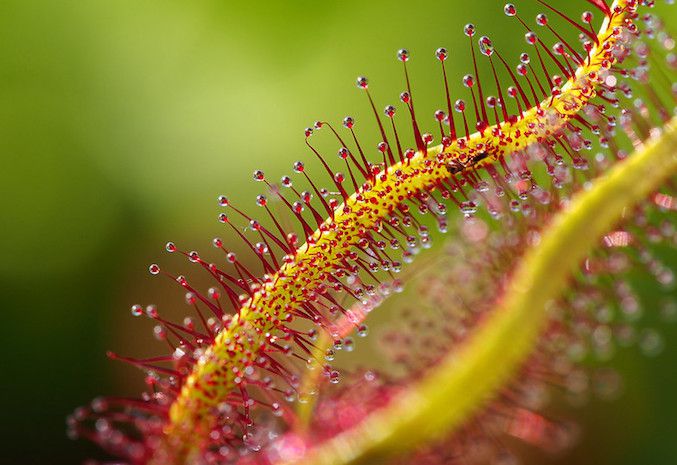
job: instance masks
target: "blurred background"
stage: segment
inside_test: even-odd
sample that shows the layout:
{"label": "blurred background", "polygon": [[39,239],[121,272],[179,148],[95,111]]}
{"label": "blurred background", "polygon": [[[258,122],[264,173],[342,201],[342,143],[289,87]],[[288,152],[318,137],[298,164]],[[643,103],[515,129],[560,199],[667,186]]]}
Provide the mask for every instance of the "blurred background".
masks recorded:
{"label": "blurred background", "polygon": [[[432,52],[441,45],[451,50],[449,69],[454,88],[460,89],[460,77],[471,69],[462,25],[471,20],[514,60],[523,47],[522,32],[502,14],[502,3],[494,0],[342,1],[294,1],[62,0],[3,0],[0,4],[0,250],[0,287],[3,328],[0,394],[2,406],[0,463],[75,464],[99,453],[87,443],[65,438],[65,416],[98,394],[133,394],[140,390],[142,373],[106,360],[105,349],[136,355],[154,354],[163,349],[151,336],[151,323],[132,319],[128,308],[135,303],[157,303],[184,313],[182,293],[168,282],[149,277],[147,264],[157,261],[179,273],[190,272],[189,264],[163,254],[164,243],[170,239],[186,249],[208,250],[213,236],[223,233],[215,198],[222,193],[249,210],[262,186],[252,183],[251,172],[260,167],[273,179],[290,172],[293,161],[312,158],[303,143],[303,129],[318,118],[338,122],[349,113],[359,121],[370,117],[364,96],[353,86],[356,75],[365,74],[379,106],[396,102],[404,83],[394,52],[404,46],[412,51],[411,70],[418,105],[430,116],[443,100],[439,69]],[[621,352],[612,363],[624,374],[624,397],[613,403],[595,402],[573,413],[585,432],[580,446],[563,457],[538,461],[584,464],[675,464],[677,455],[677,329],[664,325],[665,351],[651,359],[630,350]],[[673,294],[653,295],[641,276],[636,279],[648,313]],[[536,3],[528,0],[519,3],[525,17],[533,18]],[[582,0],[561,2],[578,14],[588,5]],[[660,4],[667,24],[674,24],[677,12]],[[378,137],[365,130],[360,136],[372,147]]]}

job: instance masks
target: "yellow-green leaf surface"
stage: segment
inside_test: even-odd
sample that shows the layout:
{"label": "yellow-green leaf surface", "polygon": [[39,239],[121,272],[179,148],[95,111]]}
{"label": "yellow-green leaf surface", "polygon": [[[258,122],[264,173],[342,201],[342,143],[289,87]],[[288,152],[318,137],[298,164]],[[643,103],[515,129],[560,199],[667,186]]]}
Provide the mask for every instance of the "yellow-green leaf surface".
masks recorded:
{"label": "yellow-green leaf surface", "polygon": [[448,434],[475,413],[510,377],[530,353],[548,317],[548,303],[558,298],[566,288],[568,280],[578,265],[598,242],[600,237],[627,214],[632,214],[632,207],[674,175],[677,168],[677,118],[664,127],[663,133],[637,149],[633,155],[618,164],[605,175],[592,183],[589,189],[574,197],[570,205],[558,214],[544,233],[540,244],[527,252],[496,309],[465,345],[442,361],[428,376],[395,399],[389,407],[376,412],[356,427],[339,435],[306,455],[300,463],[322,465],[373,464],[393,454],[402,453]]}

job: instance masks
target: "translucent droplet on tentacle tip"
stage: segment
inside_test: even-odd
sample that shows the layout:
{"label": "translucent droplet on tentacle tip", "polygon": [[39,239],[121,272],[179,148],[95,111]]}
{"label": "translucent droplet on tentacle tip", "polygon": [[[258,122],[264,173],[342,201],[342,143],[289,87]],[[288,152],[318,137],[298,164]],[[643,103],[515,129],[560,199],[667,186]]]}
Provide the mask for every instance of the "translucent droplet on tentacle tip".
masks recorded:
{"label": "translucent droplet on tentacle tip", "polygon": [[477,205],[472,201],[465,201],[461,203],[460,208],[466,217],[468,217],[472,215],[477,212]]}
{"label": "translucent droplet on tentacle tip", "polygon": [[141,305],[136,304],[131,307],[131,314],[136,317],[141,316],[143,313],[143,309]]}
{"label": "translucent droplet on tentacle tip", "polygon": [[243,438],[243,443],[246,447],[248,449],[253,452],[257,452],[261,450],[262,446],[262,442],[258,436],[250,431],[243,435],[242,440]]}
{"label": "translucent droplet on tentacle tip", "polygon": [[361,337],[366,337],[368,333],[368,328],[366,324],[360,324],[357,329],[357,335]]}
{"label": "translucent droplet on tentacle tip", "polygon": [[298,201],[297,201],[292,204],[292,209],[295,213],[299,214],[303,212],[304,211],[304,207],[302,203]]}
{"label": "translucent droplet on tentacle tip", "polygon": [[266,205],[267,203],[267,199],[265,195],[258,195],[256,198],[256,205],[262,207]]}
{"label": "translucent droplet on tentacle tip", "polygon": [[511,3],[509,3],[504,6],[504,12],[507,16],[511,17],[516,15],[517,13],[517,11],[515,5]]}
{"label": "translucent droplet on tentacle tip", "polygon": [[528,44],[533,45],[537,43],[538,38],[535,32],[531,31],[527,31],[529,32],[525,33],[525,39]]}
{"label": "translucent droplet on tentacle tip", "polygon": [[408,50],[403,48],[403,49],[398,50],[397,55],[397,57],[400,61],[405,62],[409,60],[410,59],[410,55]]}
{"label": "translucent droplet on tentacle tip", "polygon": [[158,317],[159,313],[156,306],[151,304],[146,306],[145,312],[148,317],[154,319]]}
{"label": "translucent droplet on tentacle tip", "polygon": [[488,57],[492,56],[494,52],[494,48],[493,44],[491,40],[488,36],[482,36],[478,41],[479,46],[480,50],[481,53]]}
{"label": "translucent droplet on tentacle tip", "polygon": [[469,37],[471,37],[475,35],[476,29],[474,25],[475,24],[469,23],[464,26],[464,34]]}
{"label": "translucent droplet on tentacle tip", "polygon": [[290,177],[285,175],[281,177],[280,182],[281,185],[288,188],[292,186],[293,185],[292,181]]}

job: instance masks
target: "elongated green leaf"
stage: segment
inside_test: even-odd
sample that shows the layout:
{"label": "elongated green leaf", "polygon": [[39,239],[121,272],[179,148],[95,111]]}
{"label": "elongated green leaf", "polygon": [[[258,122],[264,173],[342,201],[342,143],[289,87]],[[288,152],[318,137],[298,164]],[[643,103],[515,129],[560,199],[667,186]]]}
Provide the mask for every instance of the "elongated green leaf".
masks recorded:
{"label": "elongated green leaf", "polygon": [[625,215],[630,213],[632,207],[674,175],[677,169],[677,119],[672,119],[660,136],[648,142],[625,161],[620,162],[605,175],[594,182],[590,188],[573,198],[571,204],[558,215],[544,233],[539,245],[528,251],[515,273],[506,293],[492,314],[461,349],[445,359],[424,379],[396,398],[389,407],[374,413],[359,425],[309,452],[300,463],[322,465],[375,464],[393,454],[402,453],[447,434],[459,426],[480,408],[507,382],[531,352],[548,317],[548,303],[559,297],[567,287],[567,282],[578,265],[598,242],[600,237]]}

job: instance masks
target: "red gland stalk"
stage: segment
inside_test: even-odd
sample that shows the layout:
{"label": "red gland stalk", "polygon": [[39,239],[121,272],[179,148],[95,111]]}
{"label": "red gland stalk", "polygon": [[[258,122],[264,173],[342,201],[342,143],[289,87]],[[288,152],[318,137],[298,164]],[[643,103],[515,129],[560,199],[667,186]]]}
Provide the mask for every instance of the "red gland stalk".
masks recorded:
{"label": "red gland stalk", "polygon": [[[346,332],[351,325],[366,333],[362,320],[382,299],[401,287],[394,275],[422,248],[429,248],[431,237],[426,224],[415,215],[431,213],[442,231],[447,230],[446,205],[453,202],[471,222],[481,204],[501,223],[500,233],[481,260],[497,264],[485,277],[471,273],[458,283],[472,282],[475,295],[483,296],[478,308],[449,330],[439,351],[430,350],[412,365],[406,354],[395,359],[413,373],[463,341],[465,336],[454,332],[477,325],[497,297],[515,258],[538,242],[537,233],[566,202],[564,197],[584,187],[587,177],[570,172],[568,165],[595,178],[623,156],[617,125],[636,148],[652,136],[652,127],[661,127],[674,110],[675,94],[669,79],[667,89],[647,86],[648,63],[671,41],[656,18],[643,19],[649,39],[659,32],[662,43],[647,45],[640,29],[640,1],[618,0],[610,7],[599,0],[591,1],[603,18],[598,34],[589,29],[593,17],[583,14],[583,25],[546,4],[567,25],[579,31],[584,41],[580,50],[563,39],[541,14],[536,20],[559,40],[552,50],[527,25],[512,4],[503,11],[526,29],[525,39],[539,61],[534,66],[526,53],[514,70],[487,35],[478,38],[471,23],[463,30],[470,40],[474,74],[462,79],[471,96],[475,133],[462,99],[452,104],[445,65],[449,52],[441,47],[436,52],[445,85],[446,109],[435,113],[441,144],[432,146],[434,135],[421,131],[407,65],[412,55],[404,48],[397,53],[404,69],[406,89],[400,96],[416,147],[404,148],[395,123],[396,107],[386,106],[383,117],[372,98],[367,78],[357,78],[357,86],[366,93],[381,140],[374,152],[359,142],[353,117],[345,117],[342,130],[320,120],[304,131],[308,147],[318,157],[332,184],[328,190],[297,161],[293,169],[308,190],[297,189],[291,177],[283,176],[279,186],[271,183],[262,170],[253,172],[254,181],[263,183],[299,223],[294,231],[269,209],[267,196],[257,196],[257,203],[270,221],[261,222],[221,196],[218,205],[227,209],[218,219],[239,237],[260,263],[262,274],[246,265],[217,238],[212,244],[226,255],[225,267],[204,261],[197,252],[183,252],[170,242],[166,251],[180,253],[212,275],[216,285],[203,295],[183,276],[172,276],[153,263],[150,274],[168,276],[186,290],[186,301],[195,308],[197,319],[178,324],[164,319],[155,307],[147,307],[145,314],[158,323],[154,334],[170,346],[172,354],[150,359],[136,359],[110,355],[147,370],[148,393],[141,399],[99,399],[89,408],[78,409],[68,422],[74,435],[88,437],[131,464],[231,463],[272,460],[277,429],[292,431],[284,440],[305,450],[309,440],[323,441],[356,424],[372,410],[383,406],[402,386],[388,384],[353,393],[368,392],[369,399],[340,422],[323,413],[333,404],[319,404],[313,435],[301,439],[293,432],[299,421],[288,403],[298,398],[304,366],[320,366],[325,379],[334,385],[341,375],[328,364],[334,351],[347,345]],[[629,92],[626,77],[636,78],[647,94],[647,101],[623,111],[618,118],[606,112],[617,104],[616,94]],[[330,132],[340,146],[336,152],[345,172],[336,172],[323,154],[310,143],[319,129]],[[584,158],[581,152],[592,147],[591,133],[611,155],[601,160]],[[476,244],[489,235],[476,221],[465,234]],[[552,187],[543,188],[530,172],[540,165],[552,180]],[[655,65],[657,74],[673,75],[675,62],[668,54],[667,63]],[[605,239],[613,248],[631,241],[622,231]],[[333,342],[334,348],[324,351],[318,334]],[[492,287],[482,292],[482,279],[491,279]],[[463,131],[455,121],[454,113],[461,113]],[[141,315],[144,309],[134,305],[132,315]],[[527,436],[517,424],[514,435]],[[515,419],[525,409],[512,409]],[[479,71],[489,65],[488,78]],[[651,121],[651,114],[659,115],[660,122]],[[454,315],[459,309],[441,307]]]}

